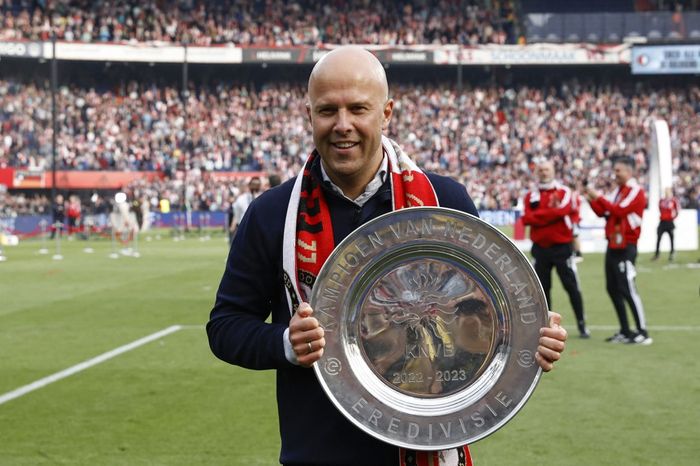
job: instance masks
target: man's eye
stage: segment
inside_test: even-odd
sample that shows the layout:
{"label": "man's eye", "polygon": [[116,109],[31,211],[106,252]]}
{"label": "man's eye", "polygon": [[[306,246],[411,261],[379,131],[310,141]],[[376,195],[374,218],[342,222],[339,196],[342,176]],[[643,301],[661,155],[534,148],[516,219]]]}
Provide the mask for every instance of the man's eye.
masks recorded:
{"label": "man's eye", "polygon": [[321,115],[327,116],[335,113],[334,109],[326,108],[322,109],[321,109],[317,112]]}

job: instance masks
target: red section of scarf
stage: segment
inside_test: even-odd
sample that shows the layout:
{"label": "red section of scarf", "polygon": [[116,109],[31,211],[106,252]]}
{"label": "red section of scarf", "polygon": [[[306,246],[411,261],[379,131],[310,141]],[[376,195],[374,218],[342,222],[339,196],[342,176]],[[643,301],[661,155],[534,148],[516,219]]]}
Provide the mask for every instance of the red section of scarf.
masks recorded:
{"label": "red section of scarf", "polygon": [[[296,241],[295,248],[296,252],[297,280],[311,287],[323,264],[334,248],[334,241],[332,224],[328,207],[319,180],[311,174],[311,166],[318,155],[315,151],[310,157],[303,174],[299,203],[297,223]],[[304,301],[308,297],[302,297]]]}
{"label": "red section of scarf", "polygon": [[[440,451],[417,451],[401,448],[400,451],[400,466],[440,466]],[[445,465],[448,466],[473,466],[473,464],[469,448],[467,445],[465,445],[456,449],[458,453],[458,465]]]}
{"label": "red section of scarf", "polygon": [[400,173],[391,172],[394,207],[395,210],[407,207],[426,206],[437,206],[437,200],[432,186],[429,180],[425,174],[421,172],[411,171],[406,170]]}

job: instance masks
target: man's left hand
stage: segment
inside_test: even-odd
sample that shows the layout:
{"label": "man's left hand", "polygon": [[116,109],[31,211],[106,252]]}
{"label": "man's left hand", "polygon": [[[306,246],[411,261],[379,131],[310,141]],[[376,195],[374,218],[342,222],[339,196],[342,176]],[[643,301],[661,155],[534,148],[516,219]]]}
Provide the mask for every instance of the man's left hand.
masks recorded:
{"label": "man's left hand", "polygon": [[544,327],[540,329],[540,336],[538,350],[535,357],[543,371],[548,372],[552,370],[555,362],[561,358],[561,354],[565,348],[565,342],[567,338],[567,330],[560,326],[561,320],[561,315],[554,312],[549,312],[549,327]]}

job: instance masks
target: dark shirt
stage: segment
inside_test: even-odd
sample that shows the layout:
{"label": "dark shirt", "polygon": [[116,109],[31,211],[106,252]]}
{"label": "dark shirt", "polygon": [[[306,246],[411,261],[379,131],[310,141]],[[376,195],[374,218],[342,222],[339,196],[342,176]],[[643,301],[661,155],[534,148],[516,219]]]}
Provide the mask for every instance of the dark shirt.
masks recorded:
{"label": "dark shirt", "polygon": [[55,202],[52,211],[52,217],[53,223],[65,223],[65,206],[63,202]]}
{"label": "dark shirt", "polygon": [[[229,363],[252,369],[277,369],[277,397],[282,447],[280,461],[284,464],[351,465],[398,465],[398,448],[380,441],[358,429],[337,410],[323,391],[312,369],[292,365],[285,357],[283,335],[290,318],[282,277],[282,256],[284,223],[294,178],[258,197],[250,206],[240,224],[232,245],[207,328],[211,349],[217,357]],[[360,225],[391,210],[391,192],[387,179],[377,193],[361,207],[335,193],[328,185],[322,185],[329,208],[336,245]],[[433,174],[428,174],[441,206],[479,215],[464,186],[449,178]],[[321,180],[320,169],[315,165],[311,172]],[[271,315],[271,323],[264,322]]]}

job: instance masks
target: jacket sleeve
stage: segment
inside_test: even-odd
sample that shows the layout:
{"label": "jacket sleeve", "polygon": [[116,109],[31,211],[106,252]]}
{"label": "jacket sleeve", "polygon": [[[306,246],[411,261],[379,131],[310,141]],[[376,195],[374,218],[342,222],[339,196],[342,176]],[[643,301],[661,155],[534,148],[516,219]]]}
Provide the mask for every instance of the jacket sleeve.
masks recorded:
{"label": "jacket sleeve", "polygon": [[573,194],[570,190],[563,190],[563,198],[560,205],[556,207],[541,206],[534,213],[536,219],[543,224],[550,224],[561,220],[564,216],[572,214],[573,210],[572,198]]}
{"label": "jacket sleeve", "polygon": [[[646,202],[644,192],[640,187],[636,186],[625,196],[619,202],[614,203],[601,196],[595,200],[598,205],[602,207],[603,213],[608,213],[613,216],[618,217],[622,217],[634,212],[637,212],[644,209]],[[600,215],[593,206],[591,202],[591,206],[596,213],[600,216]]]}
{"label": "jacket sleeve", "polygon": [[216,300],[207,325],[207,332],[211,349],[218,358],[229,363],[252,369],[269,369],[292,366],[285,357],[283,341],[283,335],[287,325],[283,323],[270,323],[266,321],[271,312],[272,303],[280,289],[275,252],[279,249],[272,243],[280,236],[264,225],[265,211],[257,201],[252,203],[242,220],[231,247],[223,276],[216,295]]}
{"label": "jacket sleeve", "polygon": [[537,226],[544,226],[558,221],[563,217],[572,213],[571,193],[565,194],[564,200],[566,202],[558,207],[548,207],[541,204],[539,206],[536,210],[531,209],[529,202],[529,197],[526,198],[525,213],[523,216],[523,221],[526,225]]}
{"label": "jacket sleeve", "polygon": [[550,207],[540,204],[536,210],[531,209],[529,203],[529,197],[530,193],[526,196],[525,203],[525,213],[523,216],[523,221],[526,225],[543,226],[560,221],[564,216],[574,213],[573,199],[574,193],[569,190],[563,190],[564,196],[562,200],[562,204],[557,207]]}
{"label": "jacket sleeve", "polygon": [[602,217],[606,216],[607,210],[605,206],[601,201],[606,199],[602,195],[597,198],[589,201],[590,206],[593,211],[597,216]]}
{"label": "jacket sleeve", "polygon": [[524,209],[524,213],[522,217],[521,216],[522,220],[525,225],[533,225],[538,226],[540,225],[533,214],[533,210],[531,206],[530,207],[530,202],[531,192],[528,192],[525,196],[523,200]]}

